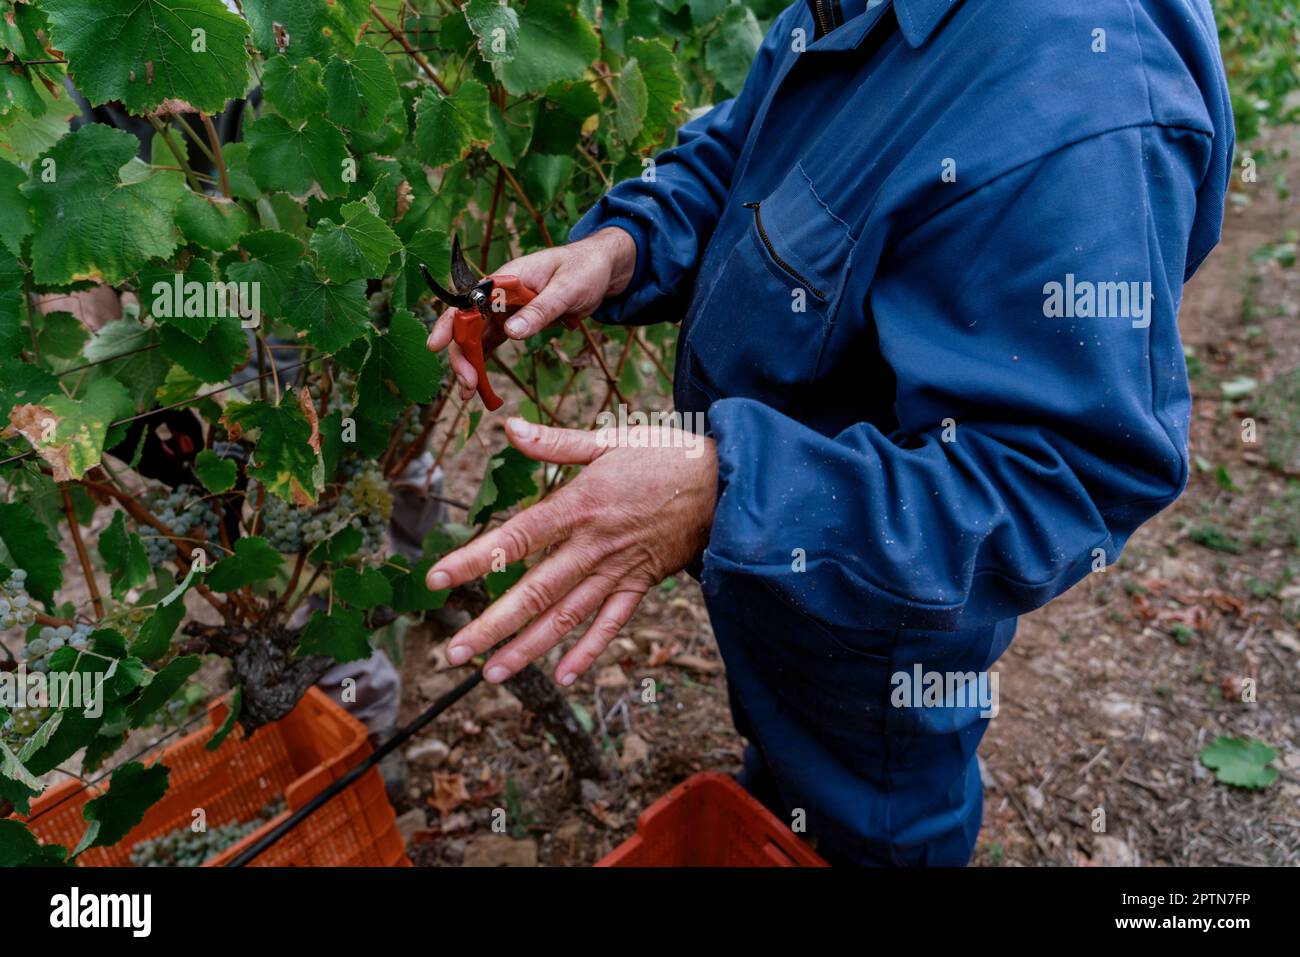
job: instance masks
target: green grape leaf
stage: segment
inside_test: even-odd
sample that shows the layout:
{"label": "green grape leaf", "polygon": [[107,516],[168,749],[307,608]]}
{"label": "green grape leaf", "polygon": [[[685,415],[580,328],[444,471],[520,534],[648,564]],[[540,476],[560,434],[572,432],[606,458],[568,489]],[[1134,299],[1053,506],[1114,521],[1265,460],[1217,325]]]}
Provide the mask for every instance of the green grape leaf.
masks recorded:
{"label": "green grape leaf", "polygon": [[403,613],[420,612],[442,608],[450,595],[450,588],[432,592],[425,586],[425,576],[434,563],[434,559],[423,559],[411,569],[403,555],[393,555],[380,570],[389,581],[392,587],[393,595],[390,605],[396,612]]}
{"label": "green grape leaf", "polygon": [[255,203],[263,195],[248,167],[248,145],[242,141],[237,143],[227,143],[223,145],[223,155],[226,163],[228,177],[233,197]]}
{"label": "green grape leaf", "polygon": [[223,459],[210,449],[203,449],[197,456],[194,463],[194,472],[205,487],[212,493],[224,493],[234,488],[238,474],[237,463],[231,459]]}
{"label": "green grape leaf", "polygon": [[4,778],[22,783],[26,788],[38,791],[42,789],[41,781],[24,765],[22,761],[3,740],[0,740],[0,773]]}
{"label": "green grape leaf", "polygon": [[249,216],[237,203],[215,197],[203,196],[187,190],[182,197],[175,214],[175,221],[183,236],[189,241],[204,248],[220,252],[230,248],[238,242],[240,237],[252,227]]}
{"label": "green grape leaf", "polygon": [[4,546],[0,559],[11,568],[23,568],[27,573],[26,586],[28,593],[48,606],[53,604],[55,594],[62,584],[63,555],[60,546],[51,535],[50,529],[35,516],[27,505],[17,502],[0,502],[0,544]]}
{"label": "green grape leaf", "polygon": [[92,773],[100,769],[105,761],[115,753],[126,742],[126,731],[119,733],[101,733],[96,735],[86,747],[83,759],[83,774]]}
{"label": "green grape leaf", "polygon": [[225,718],[220,726],[205,745],[205,750],[214,751],[218,749],[236,725],[242,709],[242,702],[243,698],[242,685],[236,685],[232,693],[228,711]]}
{"label": "green grape leaf", "polygon": [[406,242],[403,271],[409,291],[407,304],[413,304],[420,298],[429,294],[428,288],[419,270],[420,263],[424,263],[432,275],[440,281],[450,280],[450,240],[446,232],[426,227],[416,231]]}
{"label": "green grape leaf", "polygon": [[646,82],[636,58],[632,57],[625,61],[621,69],[615,86],[616,102],[614,117],[614,125],[620,139],[625,143],[633,143],[644,127],[648,106],[648,92]]}
{"label": "green grape leaf", "polygon": [[423,403],[431,401],[438,391],[445,373],[442,357],[426,348],[427,330],[409,311],[402,309],[392,313],[387,334],[376,334],[357,384],[357,412],[359,417],[389,423],[403,412],[410,403]]}
{"label": "green grape leaf", "polygon": [[530,0],[522,14],[513,58],[492,63],[495,73],[512,95],[541,92],[555,82],[579,79],[600,53],[600,40],[590,22],[564,0]]}
{"label": "green grape leaf", "polygon": [[249,148],[249,169],[260,188],[267,191],[282,190],[301,197],[317,189],[326,196],[337,196],[347,192],[349,184],[344,180],[346,165],[352,161],[343,132],[322,116],[314,114],[301,123],[291,124],[279,115],[266,115],[245,127],[245,138]]}
{"label": "green grape leaf", "polygon": [[42,86],[35,87],[44,104],[44,114],[39,116],[18,111],[14,111],[0,119],[0,156],[12,162],[27,164],[46,151],[68,132],[70,118],[80,114],[80,109],[67,92],[57,87],[58,95],[50,92]]}
{"label": "green grape leaf", "polygon": [[335,595],[355,608],[367,610],[391,601],[393,597],[393,589],[386,577],[376,569],[357,569],[349,566],[339,569],[335,574],[332,581]]}
{"label": "green grape leaf", "polygon": [[53,844],[42,845],[23,823],[14,819],[2,819],[0,823],[0,867],[50,867],[67,865],[67,849],[61,845]]}
{"label": "green grape leaf", "polygon": [[259,536],[245,536],[234,542],[232,555],[216,563],[205,579],[205,584],[213,591],[225,594],[256,582],[273,578],[283,563],[283,556],[269,544],[266,539]]}
{"label": "green grape leaf", "polygon": [[296,403],[291,400],[282,400],[279,406],[261,402],[228,405],[221,421],[230,429],[234,429],[236,439],[245,430],[258,430],[252,464],[248,471],[271,492],[287,502],[299,505],[313,505],[324,478],[318,448],[319,438]]}
{"label": "green grape leaf", "polygon": [[[22,240],[32,231],[31,213],[26,200],[19,187],[27,180],[28,174],[18,166],[0,158],[0,243],[16,257],[21,255]],[[6,290],[10,287],[0,286]]]}
{"label": "green grape leaf", "polygon": [[[722,14],[731,0],[684,0],[689,6],[693,22],[698,26],[706,26],[717,17]],[[681,4],[677,4],[679,10]]]}
{"label": "green grape leaf", "polygon": [[83,809],[83,816],[89,823],[86,831],[73,853],[73,858],[88,848],[113,845],[124,838],[144,817],[147,810],[159,801],[167,791],[170,769],[158,762],[147,767],[139,762],[129,762],[116,768],[111,777],[108,792],[87,802]]}
{"label": "green grape leaf", "polygon": [[163,354],[200,381],[206,383],[220,382],[228,378],[236,367],[247,359],[249,342],[237,317],[218,318],[200,342],[171,326],[160,327],[160,335]]}
{"label": "green grape leaf", "polygon": [[100,124],[90,124],[63,138],[35,161],[33,177],[21,187],[31,205],[34,233],[31,246],[36,282],[55,286],[81,280],[97,280],[112,285],[133,274],[152,257],[169,258],[178,244],[173,214],[186,188],[179,178],[155,171],[134,157],[139,143],[131,134]]}
{"label": "green grape leaf", "polygon": [[572,155],[554,155],[530,152],[525,158],[520,168],[520,173],[528,190],[535,202],[550,203],[560,192],[562,187],[568,180],[576,164]]}
{"label": "green grape leaf", "polygon": [[36,404],[16,405],[9,413],[9,424],[23,434],[51,467],[56,483],[79,478],[100,462],[110,423],[135,413],[135,406],[125,386],[115,379],[104,378],[93,381],[79,398],[72,398],[60,392],[49,395]]}
{"label": "green grape leaf", "polygon": [[183,332],[197,342],[201,342],[222,313],[228,311],[218,297],[211,264],[206,259],[194,258],[184,272],[178,272],[172,263],[152,262],[141,269],[139,275],[139,295],[142,308],[161,326],[167,326]]}
{"label": "green grape leaf", "polygon": [[99,535],[98,550],[110,577],[111,592],[115,599],[120,599],[129,589],[147,584],[152,570],[147,553],[139,535],[126,529],[124,512],[117,510],[108,527]]}
{"label": "green grape leaf", "polygon": [[149,618],[145,620],[130,646],[130,654],[143,661],[154,661],[166,655],[170,647],[172,637],[185,615],[185,603],[181,600],[173,600],[168,603],[160,603]]}
{"label": "green grape leaf", "polygon": [[285,295],[292,281],[295,269],[305,256],[305,250],[302,242],[290,234],[273,230],[262,230],[245,234],[240,241],[240,246],[250,257],[249,262],[233,262],[227,268],[227,274],[232,281],[253,283],[259,292],[261,315],[269,317],[279,317],[283,312]]}
{"label": "green grape leaf", "polygon": [[762,42],[762,32],[753,11],[744,5],[737,4],[725,7],[720,29],[708,41],[705,48],[705,67],[716,80],[717,87],[726,95],[738,95],[743,85],[753,59]]}
{"label": "green grape leaf", "polygon": [[5,249],[0,248],[0,357],[8,358],[18,356],[28,344],[28,336],[25,325],[27,295],[25,288],[25,271],[16,258]]}
{"label": "green grape leaf", "polygon": [[251,26],[254,42],[260,52],[269,57],[281,52],[294,62],[311,57],[325,61],[339,43],[348,48],[355,43],[360,28],[367,18],[368,0],[243,0],[242,9]]}
{"label": "green grape leaf", "polygon": [[369,630],[364,623],[363,612],[351,609],[336,609],[330,614],[315,612],[304,631],[299,645],[294,653],[299,656],[322,655],[330,657],[341,663],[368,657],[371,653]]}
{"label": "green grape leaf", "polygon": [[362,336],[371,325],[365,294],[366,280],[360,279],[340,284],[320,280],[309,263],[300,263],[296,271],[286,300],[285,320],[295,328],[306,331],[308,341],[324,352],[335,352]]}
{"label": "green grape leaf", "polygon": [[103,377],[111,377],[125,384],[137,409],[152,406],[156,392],[165,380],[171,363],[158,347],[160,343],[159,333],[128,316],[108,323],[94,334],[84,350],[85,360],[99,364],[94,367]]}
{"label": "green grape leaf", "polygon": [[647,149],[658,146],[671,137],[682,118],[681,110],[684,99],[683,83],[677,68],[675,55],[667,44],[657,39],[634,39],[629,44],[629,54],[637,59],[647,90],[647,109],[641,135],[636,144],[638,148]]}
{"label": "green grape leaf", "polygon": [[527,572],[527,566],[523,561],[511,562],[499,572],[490,572],[484,576],[484,586],[491,601],[495,601],[519,580]]}
{"label": "green grape leaf", "polygon": [[344,204],[340,210],[343,221],[340,226],[327,218],[320,220],[310,242],[310,248],[317,256],[326,275],[333,283],[345,283],[353,279],[382,277],[392,255],[401,248],[401,242],[388,226],[379,218],[373,197],[367,195],[366,200]]}
{"label": "green grape leaf", "polygon": [[324,73],[324,85],[328,95],[331,119],[345,128],[365,133],[374,132],[383,126],[391,107],[399,98],[398,88],[386,55],[374,47],[361,43],[348,58],[336,55],[329,60]]}
{"label": "green grape leaf", "polygon": [[[40,790],[28,787],[20,781],[12,777],[0,770],[0,800],[7,800],[19,814],[25,815],[30,813],[30,802],[31,798],[39,795]],[[0,848],[0,867],[11,866],[6,864],[5,852],[2,846]],[[0,845],[5,841],[4,834],[0,832]]]}
{"label": "green grape leaf", "polygon": [[86,326],[72,314],[65,312],[54,312],[43,315],[41,331],[38,336],[39,349],[42,356],[64,359],[73,359],[80,356],[89,336]]}
{"label": "green grape leaf", "polygon": [[518,51],[519,15],[508,6],[495,0],[470,0],[461,8],[471,31],[478,40],[478,50],[483,59],[489,63],[508,62],[516,57]]}
{"label": "green grape leaf", "polygon": [[120,99],[131,113],[142,114],[169,98],[184,101],[197,110],[218,114],[228,99],[243,98],[248,86],[247,24],[218,0],[187,0],[183,3],[170,3],[163,0],[61,0],[40,6],[49,20],[53,45],[64,52],[71,77],[93,106]]}
{"label": "green grape leaf", "polygon": [[317,564],[322,564],[326,562],[340,562],[346,559],[359,550],[364,540],[361,530],[348,526],[338,531],[328,539],[315,546],[310,554],[311,561]]}
{"label": "green grape leaf", "polygon": [[445,96],[431,87],[426,88],[422,97],[416,104],[416,127],[414,139],[423,160],[431,166],[440,166],[460,160],[475,146],[486,146],[490,144],[493,130],[489,114],[489,94],[487,88],[476,80],[466,80],[449,96]]}
{"label": "green grape leaf", "polygon": [[322,69],[318,62],[309,59],[295,62],[283,55],[277,55],[268,60],[262,71],[263,85],[266,102],[292,124],[300,122],[311,116],[325,113],[328,108],[328,101],[322,79]]}
{"label": "green grape leaf", "polygon": [[203,661],[198,654],[175,658],[154,675],[152,679],[128,709],[128,714],[132,727],[139,727],[146,723],[198,669]]}
{"label": "green grape leaf", "polygon": [[1221,783],[1248,789],[1262,789],[1274,783],[1280,774],[1276,769],[1266,766],[1278,757],[1275,750],[1260,740],[1220,736],[1203,749],[1198,756],[1202,764],[1215,772],[1216,779]]}
{"label": "green grape leaf", "polygon": [[486,473],[470,510],[470,523],[476,525],[485,522],[493,513],[500,512],[537,493],[538,489],[531,475],[538,464],[511,446],[507,446],[490,460]]}

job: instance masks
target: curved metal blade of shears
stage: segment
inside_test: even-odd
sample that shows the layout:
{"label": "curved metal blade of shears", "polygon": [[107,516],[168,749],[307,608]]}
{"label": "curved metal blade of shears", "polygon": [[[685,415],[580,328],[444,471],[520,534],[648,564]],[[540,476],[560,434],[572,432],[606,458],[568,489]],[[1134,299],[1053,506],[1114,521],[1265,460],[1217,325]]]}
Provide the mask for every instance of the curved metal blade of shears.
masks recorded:
{"label": "curved metal blade of shears", "polygon": [[426,264],[420,262],[420,269],[426,283],[439,299],[449,306],[464,309],[474,308],[474,305],[468,296],[452,292],[442,287],[433,277]]}

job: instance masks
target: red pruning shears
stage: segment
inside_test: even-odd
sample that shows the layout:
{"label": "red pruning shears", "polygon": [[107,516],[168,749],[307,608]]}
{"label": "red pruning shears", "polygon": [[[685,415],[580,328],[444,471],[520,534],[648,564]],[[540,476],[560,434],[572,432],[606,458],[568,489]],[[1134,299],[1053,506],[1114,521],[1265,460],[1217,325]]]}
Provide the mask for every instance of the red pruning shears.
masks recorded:
{"label": "red pruning shears", "polygon": [[[493,391],[485,367],[486,353],[506,338],[500,328],[509,315],[532,300],[537,294],[517,277],[506,275],[491,275],[478,279],[463,256],[458,236],[453,236],[450,263],[450,277],[453,291],[444,288],[434,278],[425,264],[421,263],[420,268],[426,282],[439,299],[453,308],[453,339],[474,368],[477,376],[477,391],[488,411],[496,411],[504,401]],[[566,316],[561,320],[568,328],[575,328],[581,318],[576,316]],[[485,349],[485,333],[490,330],[492,334]]]}

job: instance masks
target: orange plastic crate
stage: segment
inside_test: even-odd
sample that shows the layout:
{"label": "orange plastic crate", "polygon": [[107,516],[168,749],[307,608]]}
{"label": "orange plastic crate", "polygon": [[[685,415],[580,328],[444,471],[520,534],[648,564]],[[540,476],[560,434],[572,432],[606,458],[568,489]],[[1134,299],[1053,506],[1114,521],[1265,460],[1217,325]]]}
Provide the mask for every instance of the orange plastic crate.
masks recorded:
{"label": "orange plastic crate", "polygon": [[[209,706],[209,726],[192,733],[164,749],[159,758],[170,770],[168,793],[122,841],[112,847],[87,850],[77,860],[83,866],[130,866],[130,851],[137,842],[192,824],[194,809],[204,809],[209,827],[250,819],[275,798],[283,796],[288,809],[202,866],[222,866],[371,753],[365,727],[314,686],[287,717],[261,728],[245,741],[236,728],[214,752],[204,747],[229,713],[224,699]],[[250,866],[411,866],[378,768],[372,768],[257,857]],[[74,847],[87,827],[81,809],[95,794],[73,779],[47,791],[31,805],[31,829],[42,842]]]}
{"label": "orange plastic crate", "polygon": [[701,772],[681,783],[644,811],[638,819],[637,833],[597,863],[599,867],[637,866],[646,867],[825,867],[827,863],[728,775],[717,772]]}

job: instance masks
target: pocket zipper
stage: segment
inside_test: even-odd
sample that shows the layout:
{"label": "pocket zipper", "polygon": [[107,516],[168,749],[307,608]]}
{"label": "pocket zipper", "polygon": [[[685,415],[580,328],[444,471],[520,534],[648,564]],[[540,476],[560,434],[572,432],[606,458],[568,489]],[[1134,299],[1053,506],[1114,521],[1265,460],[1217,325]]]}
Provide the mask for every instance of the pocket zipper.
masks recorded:
{"label": "pocket zipper", "polygon": [[812,283],[802,274],[785,261],[776,251],[768,236],[761,219],[760,202],[745,202],[743,206],[754,211],[755,223],[760,237],[768,252],[777,265],[804,286],[817,298],[823,301],[827,299],[826,294]]}

